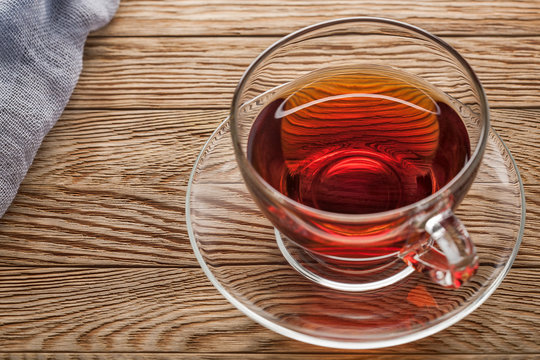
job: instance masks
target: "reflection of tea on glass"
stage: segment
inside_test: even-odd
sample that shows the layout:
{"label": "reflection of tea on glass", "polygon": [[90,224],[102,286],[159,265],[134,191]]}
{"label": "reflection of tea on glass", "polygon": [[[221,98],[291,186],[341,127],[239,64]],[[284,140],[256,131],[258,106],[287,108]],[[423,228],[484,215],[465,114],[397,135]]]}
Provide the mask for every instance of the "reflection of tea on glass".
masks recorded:
{"label": "reflection of tea on glass", "polygon": [[259,114],[251,129],[248,144],[248,158],[260,175],[277,190],[295,201],[320,210],[350,214],[374,213],[398,208],[418,201],[437,191],[457,175],[470,157],[470,146],[466,128],[447,95],[419,78],[391,68],[374,66],[328,68],[311,73],[278,90]]}

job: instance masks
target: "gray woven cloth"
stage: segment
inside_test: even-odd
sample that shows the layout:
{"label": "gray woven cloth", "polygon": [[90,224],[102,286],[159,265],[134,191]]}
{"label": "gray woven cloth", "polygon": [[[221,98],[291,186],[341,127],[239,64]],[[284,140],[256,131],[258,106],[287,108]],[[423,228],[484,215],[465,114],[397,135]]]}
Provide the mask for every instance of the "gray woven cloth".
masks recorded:
{"label": "gray woven cloth", "polygon": [[101,27],[110,21],[116,10],[119,0],[0,0],[0,217],[4,214],[12,201],[44,137],[57,121],[68,101],[75,86],[82,68],[82,56],[84,44],[88,33]]}

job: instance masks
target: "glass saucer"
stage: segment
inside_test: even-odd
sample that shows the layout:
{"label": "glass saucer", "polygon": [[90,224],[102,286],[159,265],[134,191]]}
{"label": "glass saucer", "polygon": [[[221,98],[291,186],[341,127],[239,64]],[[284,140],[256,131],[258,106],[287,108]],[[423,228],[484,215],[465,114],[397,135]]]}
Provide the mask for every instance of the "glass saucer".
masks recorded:
{"label": "glass saucer", "polygon": [[236,307],[255,321],[280,334],[315,345],[347,349],[370,349],[402,344],[428,336],[444,329],[462,319],[476,309],[494,292],[509,270],[518,251],[523,232],[525,213],[524,193],[519,174],[511,154],[496,133],[491,130],[483,162],[475,181],[456,213],[465,224],[477,247],[480,263],[477,273],[469,282],[457,290],[443,288],[431,282],[427,276],[414,272],[402,280],[375,290],[356,292],[337,290],[314,283],[292,268],[282,254],[277,244],[273,227],[257,208],[243,182],[236,163],[229,130],[229,123],[226,119],[216,130],[204,146],[196,162],[189,181],[186,202],[186,220],[191,243],[200,265],[214,286]]}

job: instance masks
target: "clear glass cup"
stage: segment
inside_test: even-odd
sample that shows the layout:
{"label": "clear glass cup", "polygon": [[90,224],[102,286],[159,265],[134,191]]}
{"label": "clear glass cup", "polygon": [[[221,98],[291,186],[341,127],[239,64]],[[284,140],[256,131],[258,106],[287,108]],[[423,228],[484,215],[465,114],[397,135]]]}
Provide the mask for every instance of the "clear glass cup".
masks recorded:
{"label": "clear glass cup", "polygon": [[[260,209],[276,228],[276,238],[284,256],[293,267],[305,276],[318,283],[335,289],[353,291],[371,290],[387,286],[402,279],[415,270],[429,273],[433,281],[446,287],[458,287],[473,275],[478,263],[475,247],[467,231],[454,212],[472,184],[482,159],[489,131],[489,116],[487,100],[480,82],[467,62],[447,43],[421,29],[398,21],[368,17],[359,17],[329,21],[302,29],[283,38],[264,51],[250,66],[244,74],[235,91],[230,114],[231,133],[237,163],[246,185]],[[300,77],[330,66],[335,67],[366,66],[383,66],[401,71],[423,79],[446,94],[465,125],[470,143],[470,157],[458,174],[439,190],[417,202],[388,211],[365,214],[347,214],[325,211],[304,205],[289,198],[278,191],[263,179],[250,162],[246,154],[251,129],[258,115],[274,96]]]}

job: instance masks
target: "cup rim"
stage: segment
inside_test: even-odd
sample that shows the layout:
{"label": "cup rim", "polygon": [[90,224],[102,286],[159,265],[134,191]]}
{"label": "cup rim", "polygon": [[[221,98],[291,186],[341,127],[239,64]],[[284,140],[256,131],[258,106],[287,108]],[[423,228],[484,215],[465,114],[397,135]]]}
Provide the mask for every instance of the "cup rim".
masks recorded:
{"label": "cup rim", "polygon": [[[300,209],[303,213],[323,219],[355,222],[396,216],[417,209],[424,209],[433,205],[446,194],[458,189],[477,168],[482,158],[487,142],[490,126],[490,118],[488,101],[483,86],[470,65],[452,46],[440,38],[416,26],[397,20],[379,17],[361,16],[363,17],[348,17],[325,21],[304,27],[281,38],[268,47],[256,57],[243,74],[235,89],[230,110],[231,136],[236,158],[243,176],[255,181],[264,192],[284,206]],[[478,144],[470,158],[457,175],[452,178],[447,184],[434,193],[420,200],[402,207],[385,211],[365,214],[352,214],[332,212],[311,207],[298,202],[286,196],[270,185],[255,169],[248,159],[240,144],[236,124],[237,107],[243,104],[238,104],[241,91],[247,79],[258,65],[274,51],[283,45],[305,34],[323,28],[350,22],[361,23],[382,23],[403,28],[418,34],[439,45],[451,54],[462,66],[472,81],[475,89],[478,93],[481,110],[481,118],[484,122],[485,126],[481,128]]]}

